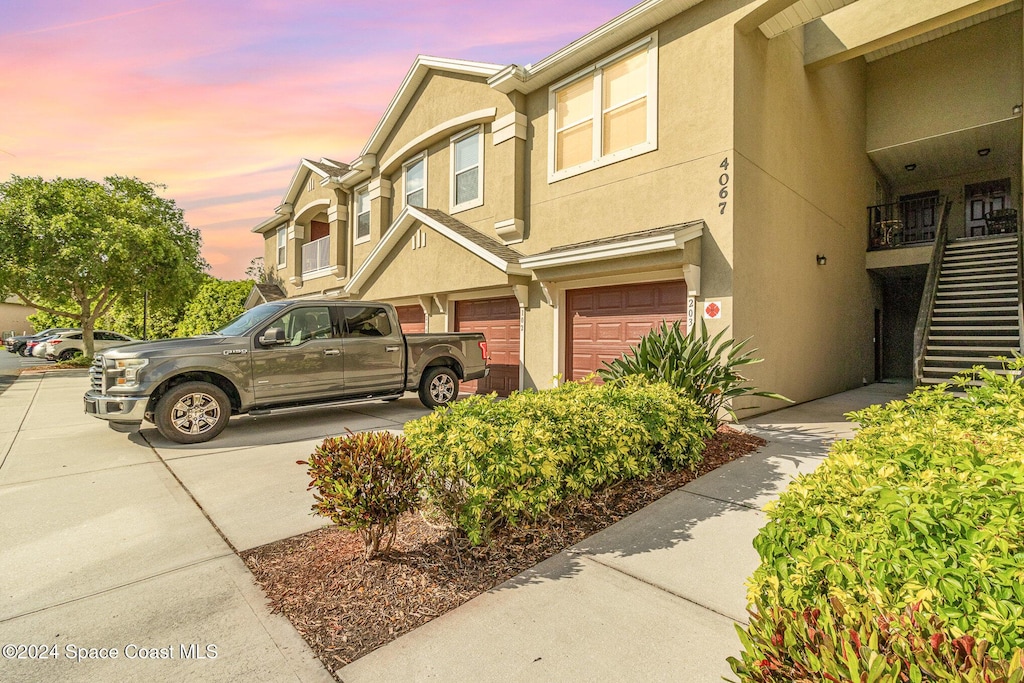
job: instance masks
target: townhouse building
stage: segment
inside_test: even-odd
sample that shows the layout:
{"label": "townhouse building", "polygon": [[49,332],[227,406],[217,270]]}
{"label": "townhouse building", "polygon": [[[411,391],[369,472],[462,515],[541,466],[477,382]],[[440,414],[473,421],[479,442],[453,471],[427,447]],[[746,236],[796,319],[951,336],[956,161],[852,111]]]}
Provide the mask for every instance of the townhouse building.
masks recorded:
{"label": "townhouse building", "polygon": [[276,265],[284,296],[382,300],[398,305],[404,331],[483,331],[489,340],[492,374],[467,390],[507,392],[582,377],[623,352],[663,318],[752,338],[765,362],[748,370],[754,383],[801,402],[892,376],[935,381],[982,354],[1020,349],[1020,245],[1016,218],[1022,184],[1022,10],[1018,0],[648,0],[536,63],[520,67],[422,56],[416,60],[356,160],[302,159],[275,213],[252,229],[264,239],[266,264]]}

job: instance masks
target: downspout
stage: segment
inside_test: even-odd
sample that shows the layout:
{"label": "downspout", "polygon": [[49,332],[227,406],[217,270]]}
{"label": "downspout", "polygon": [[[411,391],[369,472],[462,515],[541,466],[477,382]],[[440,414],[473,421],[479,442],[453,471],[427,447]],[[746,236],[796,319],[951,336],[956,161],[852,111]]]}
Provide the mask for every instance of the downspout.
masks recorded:
{"label": "downspout", "polygon": [[930,262],[914,332],[914,385],[920,385],[923,379],[924,361],[934,308],[939,278],[947,242],[948,232],[948,219],[953,203],[947,199],[936,232],[931,262]]}

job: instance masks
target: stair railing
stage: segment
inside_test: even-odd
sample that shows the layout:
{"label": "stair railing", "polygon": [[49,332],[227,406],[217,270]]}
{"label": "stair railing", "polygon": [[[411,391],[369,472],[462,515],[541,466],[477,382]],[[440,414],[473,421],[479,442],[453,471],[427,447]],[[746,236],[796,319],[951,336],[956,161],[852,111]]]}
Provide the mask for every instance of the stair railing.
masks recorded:
{"label": "stair railing", "polygon": [[1017,231],[1018,261],[1018,318],[1019,340],[1019,351],[1024,355],[1024,230],[1018,224]]}
{"label": "stair railing", "polygon": [[946,201],[936,230],[932,256],[929,266],[921,302],[914,331],[914,379],[915,385],[921,384],[924,373],[925,358],[935,302],[938,288],[939,278],[948,238],[948,219],[952,206],[952,201]]}

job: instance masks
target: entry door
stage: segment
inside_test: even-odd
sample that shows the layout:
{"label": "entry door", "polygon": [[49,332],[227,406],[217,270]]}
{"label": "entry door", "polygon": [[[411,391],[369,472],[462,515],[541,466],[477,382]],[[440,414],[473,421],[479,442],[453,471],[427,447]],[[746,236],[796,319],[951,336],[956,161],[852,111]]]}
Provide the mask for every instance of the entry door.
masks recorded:
{"label": "entry door", "polygon": [[935,237],[938,208],[939,193],[938,190],[900,196],[900,210],[903,228],[900,240],[904,244],[933,241]]}
{"label": "entry door", "polygon": [[291,309],[269,323],[256,334],[256,339],[268,328],[278,328],[284,331],[286,344],[264,347],[254,340],[252,358],[254,391],[257,403],[264,404],[311,400],[342,393],[344,385],[344,368],[337,328],[333,323],[329,305],[312,305]]}
{"label": "entry door", "polygon": [[1009,208],[1008,196],[1010,191],[1010,179],[995,181],[965,186],[966,221],[966,236],[982,236],[987,234],[985,215],[994,210]]}
{"label": "entry door", "polygon": [[345,389],[348,394],[399,392],[405,385],[405,346],[400,327],[393,323],[385,307],[370,305],[344,305],[342,309],[343,350],[345,374]]}

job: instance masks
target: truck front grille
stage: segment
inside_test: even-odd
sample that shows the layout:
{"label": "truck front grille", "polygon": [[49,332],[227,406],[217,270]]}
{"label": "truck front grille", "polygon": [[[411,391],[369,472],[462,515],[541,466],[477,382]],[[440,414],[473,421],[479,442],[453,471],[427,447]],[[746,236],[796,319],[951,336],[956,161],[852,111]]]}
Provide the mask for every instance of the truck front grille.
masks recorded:
{"label": "truck front grille", "polygon": [[90,380],[92,389],[104,392],[106,388],[104,385],[103,366],[103,359],[101,355],[95,355],[93,364],[90,368]]}

